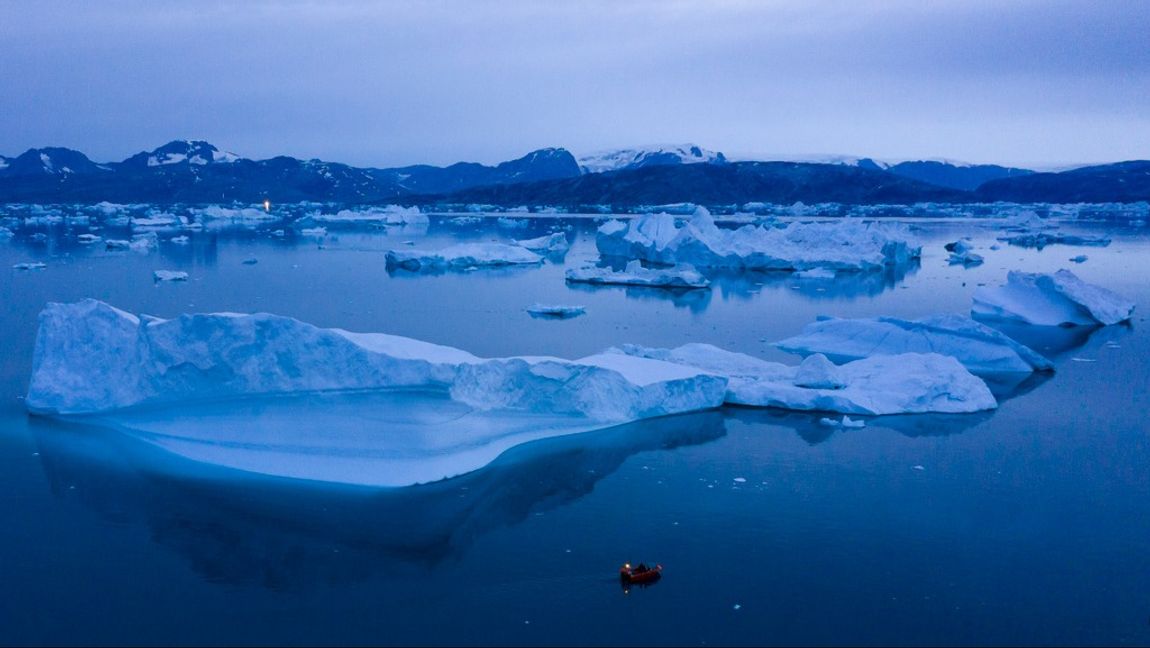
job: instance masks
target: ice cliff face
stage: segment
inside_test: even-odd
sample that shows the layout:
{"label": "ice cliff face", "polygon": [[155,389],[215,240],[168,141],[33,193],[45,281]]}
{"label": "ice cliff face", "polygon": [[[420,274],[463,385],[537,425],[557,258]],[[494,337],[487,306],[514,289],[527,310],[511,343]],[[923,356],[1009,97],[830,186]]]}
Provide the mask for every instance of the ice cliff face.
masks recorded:
{"label": "ice cliff face", "polygon": [[709,211],[699,207],[689,222],[681,225],[669,214],[648,215],[630,222],[610,221],[599,228],[596,241],[600,254],[664,264],[689,264],[697,267],[755,270],[804,270],[816,268],[850,271],[876,270],[888,266],[905,264],[920,255],[921,247],[913,244],[905,228],[895,225],[865,224],[854,220],[831,223],[793,223],[782,229],[765,226],[748,225],[735,230],[718,229]]}

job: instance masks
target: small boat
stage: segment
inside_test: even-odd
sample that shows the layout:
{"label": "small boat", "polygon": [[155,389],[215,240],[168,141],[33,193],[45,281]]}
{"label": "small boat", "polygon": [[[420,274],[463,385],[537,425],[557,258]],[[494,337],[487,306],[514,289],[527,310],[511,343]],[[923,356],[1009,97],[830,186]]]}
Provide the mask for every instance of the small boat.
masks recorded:
{"label": "small boat", "polygon": [[662,566],[657,563],[653,568],[641,563],[635,567],[628,563],[620,567],[620,578],[623,583],[628,584],[647,584],[655,582],[661,578]]}

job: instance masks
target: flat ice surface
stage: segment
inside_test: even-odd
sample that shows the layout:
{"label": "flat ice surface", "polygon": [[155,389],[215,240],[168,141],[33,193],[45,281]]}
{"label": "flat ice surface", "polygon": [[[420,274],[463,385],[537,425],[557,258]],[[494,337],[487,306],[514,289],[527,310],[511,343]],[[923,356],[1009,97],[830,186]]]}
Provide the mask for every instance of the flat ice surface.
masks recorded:
{"label": "flat ice surface", "polygon": [[677,363],[726,376],[729,381],[725,399],[728,404],[806,411],[813,410],[849,414],[880,415],[920,413],[967,413],[997,408],[997,402],[984,382],[969,372],[953,358],[935,353],[907,353],[871,357],[837,366],[818,354],[807,357],[798,367],[766,361],[744,354],[727,351],[709,344],[692,343],[673,349],[656,349],[627,344],[618,349],[619,353]]}
{"label": "flat ice surface", "polygon": [[1107,325],[1116,324],[1131,319],[1135,306],[1132,302],[1107,289],[1084,282],[1069,270],[1063,269],[1052,274],[1009,272],[1006,285],[995,287],[983,286],[976,291],[973,298],[972,314],[976,317],[990,320],[999,319],[1045,326]]}
{"label": "flat ice surface", "polygon": [[921,247],[912,243],[907,228],[896,224],[865,224],[854,219],[830,223],[792,223],[781,229],[769,226],[747,225],[731,231],[717,227],[711,214],[700,206],[689,221],[680,226],[671,214],[650,214],[628,222],[610,221],[599,228],[596,241],[599,252],[605,256],[635,259],[665,264],[689,264],[697,267],[757,270],[804,270],[816,268],[855,271],[880,269],[886,266],[905,264],[920,255]]}
{"label": "flat ice surface", "polygon": [[418,207],[404,207],[393,205],[380,208],[345,209],[332,214],[328,213],[317,213],[310,216],[316,222],[332,224],[348,224],[369,223],[393,225],[429,225],[429,218],[421,212]]}
{"label": "flat ice surface", "polygon": [[493,243],[463,243],[436,250],[424,250],[415,248],[389,250],[386,254],[386,263],[388,268],[399,268],[416,271],[434,271],[475,267],[518,265],[536,265],[543,262],[543,257],[521,246]]}
{"label": "flat ice surface", "polygon": [[584,314],[586,311],[586,306],[576,305],[550,304],[544,304],[536,303],[526,309],[528,313],[534,316],[562,318],[569,318]]}
{"label": "flat ice surface", "polygon": [[689,266],[669,268],[650,269],[642,267],[640,260],[634,260],[629,262],[623,272],[616,272],[610,268],[590,267],[568,269],[565,276],[567,282],[612,285],[625,285],[670,288],[708,288],[711,282]]}
{"label": "flat ice surface", "polygon": [[994,329],[960,315],[946,314],[915,320],[886,317],[862,319],[822,319],[807,325],[799,335],[777,342],[775,346],[785,351],[801,354],[821,353],[838,362],[850,361],[874,356],[907,353],[938,353],[953,357],[974,374],[986,374],[1053,370],[1053,364],[1043,356]]}
{"label": "flat ice surface", "polygon": [[399,487],[443,479],[482,468],[512,446],[545,438],[588,431],[603,426],[582,418],[528,412],[479,410],[449,398],[440,392],[397,392],[307,394],[179,405],[172,407],[127,410],[98,416],[93,422],[112,426],[159,448],[194,461],[242,471],[289,478],[368,486]]}
{"label": "flat ice surface", "polygon": [[188,273],[183,271],[161,270],[155,270],[153,273],[154,280],[160,282],[187,281],[189,277]]}

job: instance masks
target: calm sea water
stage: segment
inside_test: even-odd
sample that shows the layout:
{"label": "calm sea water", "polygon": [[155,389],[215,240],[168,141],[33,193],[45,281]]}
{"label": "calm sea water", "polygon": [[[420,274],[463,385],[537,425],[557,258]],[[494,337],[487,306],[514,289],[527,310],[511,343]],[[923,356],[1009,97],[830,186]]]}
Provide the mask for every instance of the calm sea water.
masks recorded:
{"label": "calm sea water", "polygon": [[[591,221],[541,220],[522,230],[499,229],[493,222],[465,229],[434,220],[429,230],[331,231],[322,248],[311,238],[242,231],[193,234],[188,247],[164,243],[150,255],[77,245],[73,232],[54,230],[40,243],[23,233],[0,245],[0,319],[5,341],[0,363],[0,643],[486,644],[1150,644],[1150,426],[1147,422],[1150,346],[1150,238],[1140,229],[1116,230],[1110,247],[981,250],[988,262],[974,269],[947,266],[941,244],[969,234],[984,249],[996,233],[986,222],[914,223],[926,244],[921,265],[906,274],[807,282],[776,275],[720,276],[714,292],[682,295],[639,289],[567,287],[563,269],[596,258]],[[964,416],[886,417],[845,433],[818,426],[818,415],[735,409],[664,419],[516,447],[486,469],[446,482],[398,490],[341,488],[209,471],[93,429],[28,417],[23,410],[38,311],[48,302],[97,297],[123,309],[168,317],[191,311],[268,311],[327,326],[411,336],[487,355],[546,354],[574,357],[626,342],[665,347],[698,340],[776,360],[795,360],[769,347],[820,315],[914,317],[967,310],[976,285],[1003,281],[1008,269],[1051,271],[1062,267],[1133,298],[1139,306],[1131,326],[1027,340],[1057,361],[1057,374],[1006,391],[997,412]],[[557,225],[572,225],[576,245],[563,261],[532,269],[426,275],[388,274],[383,253],[411,241],[431,248],[457,240],[500,240],[540,235]],[[622,561],[662,562],[666,577],[655,586],[623,592],[615,575]],[[534,320],[522,310],[536,301],[585,304],[587,315],[567,321]],[[153,284],[155,269],[187,270],[186,284]],[[10,265],[44,260],[45,270],[19,272]],[[1082,252],[1091,258],[1080,266],[1067,260]]]}

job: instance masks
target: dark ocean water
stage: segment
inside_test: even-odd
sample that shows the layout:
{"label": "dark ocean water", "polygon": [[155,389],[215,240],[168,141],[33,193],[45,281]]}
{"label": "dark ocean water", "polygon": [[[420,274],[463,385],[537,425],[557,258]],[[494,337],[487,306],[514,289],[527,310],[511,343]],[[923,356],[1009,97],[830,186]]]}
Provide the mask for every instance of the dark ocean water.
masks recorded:
{"label": "dark ocean water", "polygon": [[[0,643],[413,644],[1150,644],[1150,426],[1147,422],[1150,347],[1145,318],[1150,309],[1150,239],[1142,229],[1118,229],[1107,248],[986,249],[996,234],[985,222],[915,223],[925,244],[921,265],[905,272],[803,282],[783,275],[722,276],[712,292],[681,295],[652,290],[567,287],[563,270],[596,257],[590,221],[543,220],[517,231],[486,224],[461,231],[436,219],[429,230],[331,231],[321,249],[315,239],[244,231],[194,233],[188,247],[165,243],[149,255],[75,244],[73,231],[47,230],[48,241],[34,242],[25,231],[0,246],[0,295],[5,346],[0,361]],[[480,355],[546,354],[575,357],[626,342],[665,347],[698,340],[774,360],[795,361],[769,346],[821,315],[914,317],[967,310],[976,284],[1002,282],[1008,269],[1052,271],[1063,267],[1136,300],[1132,325],[1024,340],[1056,359],[1057,372],[1002,395],[1000,409],[989,414],[874,418],[865,429],[837,431],[818,425],[819,415],[736,409],[673,417],[518,446],[486,469],[434,484],[395,490],[326,486],[204,468],[98,428],[27,417],[20,398],[27,390],[37,314],[46,302],[96,297],[126,310],[168,317],[191,311],[266,311],[351,330],[388,332],[456,346]],[[416,275],[386,272],[383,253],[410,240],[431,248],[455,240],[527,238],[570,223],[577,243],[564,261],[531,269]],[[662,562],[663,581],[625,594],[615,574],[621,562]],[[970,270],[946,265],[942,243],[970,234],[988,262]],[[532,318],[522,310],[536,301],[586,304],[588,314],[565,322]],[[187,270],[188,283],[154,284],[155,269]],[[9,270],[23,261],[45,261],[44,271]]]}

